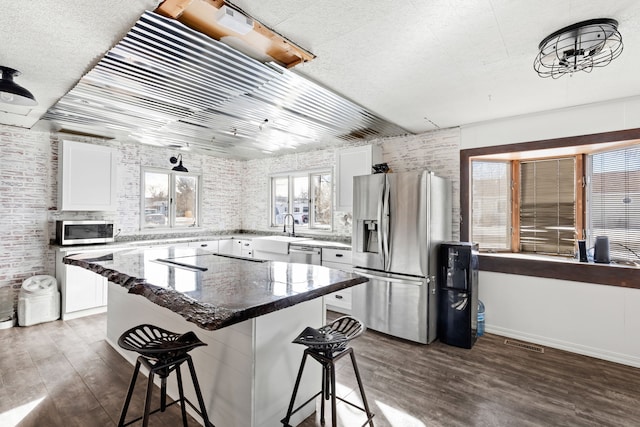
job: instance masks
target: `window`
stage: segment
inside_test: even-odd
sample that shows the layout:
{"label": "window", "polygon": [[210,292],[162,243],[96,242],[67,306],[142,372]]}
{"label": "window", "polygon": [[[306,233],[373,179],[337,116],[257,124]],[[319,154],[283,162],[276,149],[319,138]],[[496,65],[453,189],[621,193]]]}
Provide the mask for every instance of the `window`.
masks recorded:
{"label": "window", "polygon": [[473,209],[472,240],[479,243],[481,249],[574,256],[578,233],[576,217],[576,205],[578,198],[575,187],[575,169],[576,157],[531,160],[495,161],[472,160],[472,202]]}
{"label": "window", "polygon": [[142,190],[143,197],[142,204],[144,214],[141,219],[141,228],[166,228],[193,227],[198,225],[199,221],[198,209],[199,203],[199,175],[161,170],[143,169],[143,176]]}
{"label": "window", "polygon": [[[283,226],[285,222],[285,216],[291,214],[296,226],[311,229],[331,229],[332,221],[332,179],[330,171],[316,171],[312,172],[300,172],[284,175],[275,176],[271,178],[271,226]],[[291,218],[287,216],[287,224],[291,223]]]}
{"label": "window", "polygon": [[576,234],[575,207],[576,203],[575,186],[575,159],[571,158],[530,161],[524,161],[520,163],[520,195],[519,218],[519,252],[568,255],[573,257],[576,247]]}
{"label": "window", "polygon": [[[473,204],[473,168],[475,162],[502,162],[511,164],[511,175],[517,179],[520,173],[514,173],[517,164],[523,161],[573,157],[575,161],[575,219],[576,239],[586,240],[588,249],[593,247],[596,235],[609,235],[611,257],[616,269],[604,264],[591,263],[582,268],[580,262],[572,265],[551,258],[480,254],[480,269],[485,271],[627,287],[636,287],[640,280],[640,248],[638,242],[640,214],[636,211],[639,185],[633,182],[639,173],[637,154],[640,149],[640,128],[601,133],[460,150],[460,240],[473,241],[472,223],[476,221],[476,210]],[[611,156],[613,152],[627,150],[623,168],[625,172],[615,175],[616,169],[611,166],[613,159],[599,156]],[[519,212],[519,199],[512,199],[513,212]],[[609,206],[608,211],[602,211],[602,203],[595,202],[598,197]],[[615,206],[612,213],[617,222],[608,221],[610,213]],[[608,166],[597,166],[597,162],[604,159]],[[511,215],[512,223],[516,223],[520,215]],[[625,234],[629,244],[616,236]],[[596,184],[597,179],[605,178],[606,183]],[[513,246],[515,253],[519,246]],[[614,163],[622,164],[622,159]],[[515,230],[518,224],[512,224]],[[481,250],[488,251],[481,245]],[[619,245],[626,245],[630,250]]]}
{"label": "window", "polygon": [[501,250],[508,250],[511,246],[511,179],[509,162],[487,161],[472,161],[472,168],[472,221],[472,233],[474,242],[481,242],[484,249]]}
{"label": "window", "polygon": [[610,243],[610,255],[612,259],[618,259],[630,261],[640,261],[640,145],[629,148],[593,154],[590,158],[590,182],[588,196],[589,240],[592,247],[596,236],[608,236]]}
{"label": "window", "polygon": [[[592,248],[597,236],[609,237],[611,259],[618,262],[640,262],[640,146],[637,141],[620,143],[623,147],[597,145],[572,148],[572,155],[538,159],[535,152],[510,152],[511,161],[494,159],[489,156],[470,157],[471,240],[479,243],[481,250],[547,254],[574,257],[577,250],[577,240],[586,239],[588,248]],[[563,150],[558,148],[557,153],[562,154]],[[506,157],[502,154],[495,157]]]}

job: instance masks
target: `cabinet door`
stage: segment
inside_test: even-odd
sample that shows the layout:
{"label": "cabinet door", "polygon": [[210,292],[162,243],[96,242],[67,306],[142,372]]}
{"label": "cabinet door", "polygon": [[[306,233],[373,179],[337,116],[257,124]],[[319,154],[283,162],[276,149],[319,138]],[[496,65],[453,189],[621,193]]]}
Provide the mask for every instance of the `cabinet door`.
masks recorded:
{"label": "cabinet door", "polygon": [[217,254],[219,250],[219,243],[218,239],[213,241],[205,241],[193,242],[189,243],[189,247],[197,247],[203,250],[207,251],[211,253]]}
{"label": "cabinet door", "polygon": [[322,248],[322,258],[323,266],[327,262],[342,264],[344,264],[349,268],[344,271],[351,271],[352,259],[352,251],[349,249],[336,249]]}
{"label": "cabinet door", "polygon": [[64,293],[64,299],[65,305],[64,309],[65,313],[71,312],[103,306],[107,304],[107,279],[93,272],[76,266],[66,265]]}
{"label": "cabinet door", "polygon": [[336,210],[341,211],[351,211],[353,203],[353,176],[368,175],[372,173],[372,165],[380,163],[382,160],[381,150],[379,146],[373,145],[367,145],[365,146],[336,150],[336,178],[337,186],[336,205]]}
{"label": "cabinet door", "polygon": [[110,147],[69,141],[62,141],[59,153],[59,184],[60,210],[103,211],[115,211],[117,207],[116,191],[117,187],[116,172],[116,150]]}
{"label": "cabinet door", "polygon": [[240,244],[241,250],[240,256],[247,258],[251,258],[253,257],[253,253],[252,248],[253,250],[252,241],[250,240],[240,240]]}
{"label": "cabinet door", "polygon": [[235,246],[237,246],[234,239],[223,239],[219,241],[219,245],[218,248],[219,254],[226,255],[233,255],[233,251]]}
{"label": "cabinet door", "polygon": [[[351,314],[352,304],[352,293],[351,288],[346,288],[341,290],[324,296],[324,300],[328,309],[346,314]],[[341,270],[351,272],[353,267],[349,264],[345,264],[327,261],[324,260],[325,253],[325,249],[323,249],[323,257],[322,266]]]}

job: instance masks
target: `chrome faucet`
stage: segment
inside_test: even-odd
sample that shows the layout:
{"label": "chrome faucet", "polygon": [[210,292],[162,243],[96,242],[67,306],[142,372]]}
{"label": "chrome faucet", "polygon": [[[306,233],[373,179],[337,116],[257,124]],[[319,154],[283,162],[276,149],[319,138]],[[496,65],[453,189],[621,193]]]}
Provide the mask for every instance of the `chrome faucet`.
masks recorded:
{"label": "chrome faucet", "polygon": [[287,233],[287,217],[291,217],[292,219],[291,229],[291,233],[289,233],[289,237],[295,237],[295,219],[293,215],[289,213],[284,215],[283,219],[284,227],[283,232]]}

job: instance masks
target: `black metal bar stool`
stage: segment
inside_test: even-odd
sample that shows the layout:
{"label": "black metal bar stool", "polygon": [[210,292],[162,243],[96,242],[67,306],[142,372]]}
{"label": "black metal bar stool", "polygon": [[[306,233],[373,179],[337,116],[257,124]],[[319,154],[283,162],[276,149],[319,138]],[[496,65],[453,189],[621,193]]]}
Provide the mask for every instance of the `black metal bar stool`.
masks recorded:
{"label": "black metal bar stool", "polygon": [[[180,403],[183,422],[184,427],[188,426],[185,404],[189,404],[202,418],[206,427],[213,427],[208,417],[192,360],[188,352],[199,346],[206,346],[207,344],[199,340],[193,332],[188,332],[184,334],[177,334],[152,325],[144,324],[132,328],[125,332],[119,337],[118,344],[121,348],[139,353],[131,381],[122,411],[118,426],[123,427],[143,419],[142,427],[148,426],[149,416],[159,411],[164,412],[168,406]],[[143,416],[125,423],[127,412],[141,365],[145,365],[149,372]],[[184,395],[180,366],[187,361],[200,409],[199,411]],[[180,398],[167,404],[166,381],[169,375],[175,370]],[[152,411],[150,410],[153,387],[153,381],[156,374],[161,378],[161,385],[160,407]]]}
{"label": "black metal bar stool", "polygon": [[[325,401],[331,398],[332,404],[332,426],[335,427],[337,421],[336,398],[366,413],[367,419],[362,426],[368,424],[372,427],[374,414],[370,411],[357,365],[353,349],[347,345],[349,341],[361,335],[365,329],[364,325],[357,319],[350,316],[343,316],[317,330],[308,326],[293,342],[307,346],[303,355],[287,414],[281,421],[285,427],[291,427],[289,423],[291,416],[315,399],[318,395],[322,394],[321,405],[321,425],[325,423],[324,415]],[[335,362],[347,354],[350,355],[353,368],[357,381],[364,408],[337,396],[335,386]],[[293,409],[295,400],[304,368],[307,356],[310,356],[322,365],[322,381],[321,390],[297,408]]]}

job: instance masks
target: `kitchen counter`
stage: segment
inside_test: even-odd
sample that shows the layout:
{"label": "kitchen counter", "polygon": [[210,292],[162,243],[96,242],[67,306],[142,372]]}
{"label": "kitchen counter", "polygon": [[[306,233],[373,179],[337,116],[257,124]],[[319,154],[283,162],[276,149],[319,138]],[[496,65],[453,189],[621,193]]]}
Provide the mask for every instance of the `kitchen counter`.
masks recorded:
{"label": "kitchen counter", "polygon": [[159,247],[161,248],[127,249],[66,256],[62,262],[93,271],[107,278],[111,282],[126,288],[129,293],[141,295],[157,305],[167,308],[203,329],[214,330],[278,310],[361,283],[368,279],[354,274],[318,266],[235,258],[210,254],[198,248],[186,247]]}
{"label": "kitchen counter", "polygon": [[[228,427],[271,427],[279,424],[287,409],[304,346],[293,344],[292,340],[308,326],[319,327],[326,323],[324,299],[320,296],[367,281],[362,276],[314,265],[254,260],[215,255],[196,247],[177,247],[125,248],[88,252],[64,257],[64,263],[90,270],[108,278],[107,342],[133,365],[138,354],[124,350],[117,345],[118,337],[133,326],[148,323],[179,333],[193,331],[207,346],[195,348],[191,353],[212,424]],[[300,396],[312,396],[316,391],[321,373],[319,364],[311,364],[305,371],[299,390]],[[291,425],[296,425],[314,412],[314,405],[308,405],[291,419]],[[196,400],[189,376],[183,378],[187,399]],[[168,394],[174,399],[179,396],[176,383],[170,379],[167,388]]]}
{"label": "kitchen counter", "polygon": [[293,243],[294,245],[299,246],[315,247],[319,248],[328,249],[340,249],[351,250],[351,246],[352,245],[336,241],[331,241],[315,240],[305,240]]}
{"label": "kitchen counter", "polygon": [[[228,235],[195,235],[187,237],[177,237],[171,234],[163,234],[161,238],[149,239],[148,235],[142,236],[138,239],[133,236],[127,236],[114,242],[103,244],[81,245],[61,246],[57,244],[52,240],[49,244],[61,252],[75,252],[101,250],[111,248],[128,248],[162,246],[219,240],[241,239],[246,240],[251,240],[260,237],[272,236],[272,234],[240,233],[235,233]],[[315,236],[301,236],[306,239],[295,243],[297,245],[312,247],[336,249],[351,249],[351,244],[336,240],[323,240],[319,239]]]}

